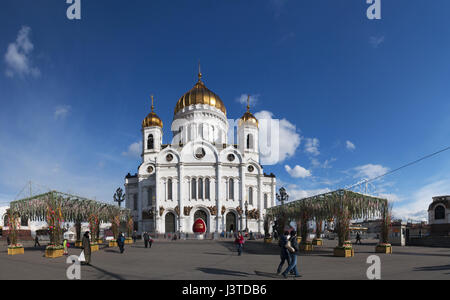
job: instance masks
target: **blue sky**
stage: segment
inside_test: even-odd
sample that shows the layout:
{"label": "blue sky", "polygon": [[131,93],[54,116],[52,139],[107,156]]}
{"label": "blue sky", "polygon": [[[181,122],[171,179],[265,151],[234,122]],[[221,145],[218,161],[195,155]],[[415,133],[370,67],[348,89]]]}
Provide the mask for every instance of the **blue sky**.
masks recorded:
{"label": "blue sky", "polygon": [[[229,118],[239,118],[245,109],[240,96],[250,93],[254,100],[251,110],[261,117],[269,117],[282,120],[283,160],[277,164],[265,167],[265,172],[275,172],[281,185],[286,186],[293,199],[346,186],[380,174],[450,145],[450,23],[447,12],[450,7],[449,1],[382,1],[382,20],[367,20],[365,1],[295,0],[234,0],[150,1],[82,0],[81,20],[68,20],[66,14],[67,4],[62,0],[3,0],[0,7],[0,206],[15,198],[29,180],[51,188],[108,201],[128,172],[135,173],[140,159],[133,150],[140,139],[140,123],[150,110],[149,94],[155,94],[156,110],[166,126],[164,142],[170,142],[170,125],[176,100],[196,82],[197,63],[200,59],[205,82],[225,103]],[[450,193],[450,151],[375,181],[370,190],[395,202],[394,211],[397,217],[423,219],[432,196]]]}

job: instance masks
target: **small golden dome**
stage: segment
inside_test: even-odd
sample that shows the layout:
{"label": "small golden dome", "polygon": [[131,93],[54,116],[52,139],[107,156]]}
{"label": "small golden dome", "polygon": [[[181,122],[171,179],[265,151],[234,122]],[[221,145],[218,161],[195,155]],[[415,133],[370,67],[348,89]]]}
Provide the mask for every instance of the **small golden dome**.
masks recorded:
{"label": "small golden dome", "polygon": [[174,113],[175,114],[184,108],[196,104],[206,104],[214,107],[222,111],[226,116],[226,109],[224,104],[220,98],[213,92],[209,90],[201,80],[202,76],[201,72],[199,72],[198,77],[198,81],[193,88],[182,96],[178,101],[175,108]]}
{"label": "small golden dome", "polygon": [[250,99],[250,95],[248,95],[247,104],[247,110],[244,114],[240,119],[238,123],[239,127],[240,126],[244,123],[252,124],[258,127],[259,125],[257,118],[251,113],[249,109],[250,109],[249,103]]}
{"label": "small golden dome", "polygon": [[153,95],[151,96],[152,102],[151,111],[144,120],[143,119],[142,126],[143,128],[148,127],[157,126],[162,128],[163,127],[163,123],[162,121],[157,115],[154,111],[153,101]]}

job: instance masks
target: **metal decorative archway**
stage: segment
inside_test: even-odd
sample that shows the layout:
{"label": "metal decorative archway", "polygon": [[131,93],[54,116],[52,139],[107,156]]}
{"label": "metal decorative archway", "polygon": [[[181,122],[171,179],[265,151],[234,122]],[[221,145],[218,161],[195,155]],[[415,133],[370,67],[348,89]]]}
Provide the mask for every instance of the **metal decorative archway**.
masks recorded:
{"label": "metal decorative archway", "polygon": [[348,230],[349,222],[353,219],[372,218],[378,216],[382,217],[388,206],[388,200],[354,192],[343,189],[335,191],[305,198],[269,208],[268,207],[266,215],[268,219],[287,220],[300,220],[304,225],[307,220],[316,220],[316,221],[332,219],[336,221],[336,227],[339,237],[339,246],[342,246],[346,237],[339,234],[340,233],[345,234]]}

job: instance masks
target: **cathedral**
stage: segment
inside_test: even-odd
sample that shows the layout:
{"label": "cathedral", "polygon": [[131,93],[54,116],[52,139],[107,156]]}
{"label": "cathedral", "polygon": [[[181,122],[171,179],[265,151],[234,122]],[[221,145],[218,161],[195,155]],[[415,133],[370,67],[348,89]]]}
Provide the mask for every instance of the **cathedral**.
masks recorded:
{"label": "cathedral", "polygon": [[197,84],[179,99],[175,106],[171,129],[172,133],[172,143],[162,145],[163,135],[163,122],[154,111],[153,96],[151,110],[142,123],[142,160],[136,175],[128,174],[125,179],[126,205],[132,212],[137,232],[141,233],[145,231],[158,234],[178,232],[183,233],[193,233],[193,223],[200,218],[204,220],[207,233],[235,232],[239,230],[260,233],[264,233],[263,220],[266,209],[275,205],[276,177],[272,174],[265,174],[260,163],[259,142],[259,123],[247,105],[247,110],[238,121],[236,138],[237,144],[229,143],[228,138],[229,124],[226,107],[218,95],[207,88],[202,80],[202,75],[199,71]]}

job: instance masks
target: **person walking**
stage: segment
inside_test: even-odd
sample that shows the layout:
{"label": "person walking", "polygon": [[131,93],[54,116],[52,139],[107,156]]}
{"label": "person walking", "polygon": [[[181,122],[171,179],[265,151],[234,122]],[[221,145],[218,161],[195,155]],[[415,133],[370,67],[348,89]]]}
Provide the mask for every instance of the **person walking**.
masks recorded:
{"label": "person walking", "polygon": [[152,246],[153,240],[151,236],[149,236],[149,241],[148,239],[149,247],[150,249]]}
{"label": "person walking", "polygon": [[136,243],[137,237],[137,233],[135,229],[134,232],[132,234],[132,238],[134,243]]}
{"label": "person walking", "polygon": [[123,254],[124,250],[124,246],[125,238],[122,233],[123,232],[120,232],[118,237],[117,241],[120,251],[121,254]]}
{"label": "person walking", "polygon": [[89,235],[89,231],[86,231],[82,239],[82,246],[85,258],[85,263],[86,265],[90,265],[91,259],[91,248]]}
{"label": "person walking", "polygon": [[280,258],[281,260],[279,265],[277,269],[277,275],[281,273],[282,268],[285,262],[287,262],[288,267],[289,266],[290,260],[288,249],[287,250],[286,245],[290,237],[288,231],[285,231],[283,237],[282,235],[279,241],[280,253]]}
{"label": "person walking", "polygon": [[237,236],[235,240],[236,246],[237,246],[238,256],[241,256],[242,254],[243,246],[244,242],[244,238],[241,232],[238,232]]}
{"label": "person walking", "polygon": [[289,264],[287,268],[282,274],[284,278],[287,278],[287,274],[291,272],[292,271],[294,271],[294,276],[296,277],[300,277],[297,267],[297,262],[298,244],[297,240],[296,231],[292,230],[288,241],[285,246],[288,250],[289,254]]}
{"label": "person walking", "polygon": [[362,244],[361,241],[361,237],[359,232],[357,232],[356,239],[356,243],[354,244]]}
{"label": "person walking", "polygon": [[7,245],[9,246],[11,243],[9,235],[7,237]]}
{"label": "person walking", "polygon": [[149,236],[147,232],[144,232],[143,236],[145,248],[148,248],[149,240]]}
{"label": "person walking", "polygon": [[38,247],[37,246],[41,247],[41,244],[40,246],[38,235],[36,234],[35,238],[35,242],[34,247]]}
{"label": "person walking", "polygon": [[63,243],[64,251],[64,255],[68,255],[68,243],[67,239],[64,239]]}

